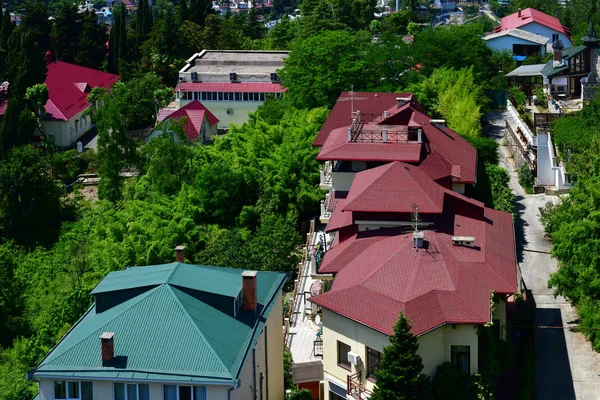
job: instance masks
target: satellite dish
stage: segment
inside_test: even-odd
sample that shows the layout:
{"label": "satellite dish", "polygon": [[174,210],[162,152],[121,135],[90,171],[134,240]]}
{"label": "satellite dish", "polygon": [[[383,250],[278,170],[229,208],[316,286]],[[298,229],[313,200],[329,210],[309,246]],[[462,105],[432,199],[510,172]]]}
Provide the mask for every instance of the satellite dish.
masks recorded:
{"label": "satellite dish", "polygon": [[318,325],[321,325],[321,316],[319,315],[317,315],[315,319],[315,323]]}

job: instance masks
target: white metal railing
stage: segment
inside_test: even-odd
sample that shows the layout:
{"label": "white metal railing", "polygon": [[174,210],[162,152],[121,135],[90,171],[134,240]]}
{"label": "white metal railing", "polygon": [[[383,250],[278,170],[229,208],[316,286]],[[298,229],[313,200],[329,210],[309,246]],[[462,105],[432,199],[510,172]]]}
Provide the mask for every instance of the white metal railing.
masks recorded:
{"label": "white metal railing", "polygon": [[330,161],[326,161],[323,167],[320,171],[320,184],[323,186],[327,186],[331,185],[332,179],[332,169],[333,171],[332,162]]}

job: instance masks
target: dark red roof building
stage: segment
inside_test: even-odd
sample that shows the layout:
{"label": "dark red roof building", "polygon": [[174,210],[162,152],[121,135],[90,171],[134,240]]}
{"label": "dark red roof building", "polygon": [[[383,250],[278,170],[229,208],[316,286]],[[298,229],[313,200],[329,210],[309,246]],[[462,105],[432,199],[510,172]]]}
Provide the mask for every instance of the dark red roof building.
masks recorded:
{"label": "dark red roof building", "polygon": [[389,162],[398,161],[420,166],[432,178],[450,189],[457,184],[473,184],[476,180],[477,153],[475,148],[466,140],[444,125],[444,120],[433,120],[426,114],[424,109],[412,94],[394,93],[377,93],[343,92],[339,98],[313,144],[321,148],[316,160],[337,162],[336,170],[357,170],[350,162],[366,163],[367,168]]}
{"label": "dark red roof building", "polygon": [[[325,254],[318,273],[332,273],[336,276],[330,291],[311,299],[315,304],[390,336],[400,311],[411,321],[413,334],[420,335],[446,324],[484,324],[490,322],[490,291],[500,295],[510,295],[517,291],[516,259],[513,220],[511,214],[487,208],[483,204],[441,186],[419,168],[402,162],[395,162],[358,173],[346,198],[337,204],[327,228],[328,232],[337,231],[333,245]],[[423,236],[423,246],[415,248],[415,210],[418,210],[418,230]]]}

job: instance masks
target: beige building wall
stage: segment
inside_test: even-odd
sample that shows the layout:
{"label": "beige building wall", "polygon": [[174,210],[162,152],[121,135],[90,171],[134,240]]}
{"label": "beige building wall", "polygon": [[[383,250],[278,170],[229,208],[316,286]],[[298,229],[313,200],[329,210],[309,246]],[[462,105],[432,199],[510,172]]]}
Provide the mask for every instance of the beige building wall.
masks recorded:
{"label": "beige building wall", "polygon": [[[219,119],[218,128],[228,128],[232,124],[241,125],[247,121],[250,113],[254,113],[264,102],[258,101],[214,101],[202,100],[201,103]],[[191,101],[186,100],[179,100],[180,104],[180,108]],[[231,109],[231,113],[227,112]]]}
{"label": "beige building wall", "polygon": [[[368,390],[374,390],[374,382],[365,378],[367,367],[367,346],[382,353],[384,346],[389,344],[388,336],[342,316],[324,309],[323,314],[323,363],[325,379],[325,390],[329,392],[329,386],[332,382],[345,388],[347,376],[362,371],[362,383]],[[470,374],[478,373],[478,340],[477,331],[474,325],[445,325],[419,337],[419,354],[422,358],[424,367],[423,372],[430,376],[434,375],[438,365],[451,361],[451,345],[470,346]],[[352,352],[360,354],[360,361],[358,365],[351,365],[350,370],[338,365],[338,356],[337,351],[338,341],[350,346]]]}
{"label": "beige building wall", "polygon": [[74,145],[81,136],[86,133],[92,128],[92,124],[90,116],[85,114],[85,109],[67,121],[46,121],[42,122],[45,135],[54,134],[56,146],[63,147]]}

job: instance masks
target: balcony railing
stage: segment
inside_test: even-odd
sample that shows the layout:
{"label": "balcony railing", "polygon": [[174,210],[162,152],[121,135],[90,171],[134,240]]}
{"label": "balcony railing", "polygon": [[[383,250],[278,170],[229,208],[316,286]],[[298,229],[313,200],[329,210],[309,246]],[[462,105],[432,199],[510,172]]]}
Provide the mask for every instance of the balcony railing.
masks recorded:
{"label": "balcony railing", "polygon": [[320,172],[320,184],[321,188],[326,189],[330,187],[332,180],[332,170],[333,170],[331,161],[326,161],[323,167]]}
{"label": "balcony railing", "polygon": [[364,400],[369,399],[372,393],[364,387],[361,383],[361,373],[360,371],[352,375],[347,375],[347,395],[351,396],[356,400]]}

